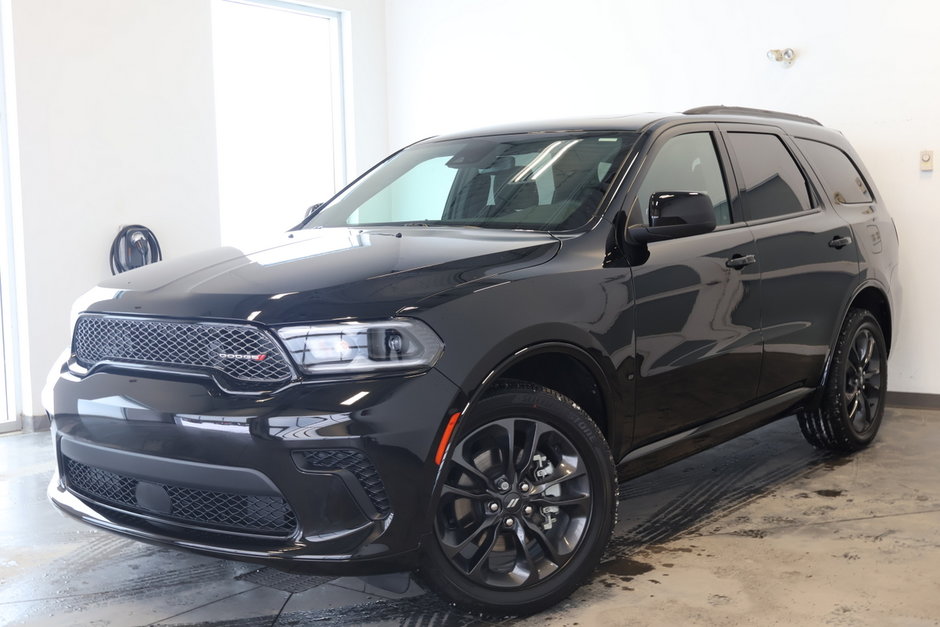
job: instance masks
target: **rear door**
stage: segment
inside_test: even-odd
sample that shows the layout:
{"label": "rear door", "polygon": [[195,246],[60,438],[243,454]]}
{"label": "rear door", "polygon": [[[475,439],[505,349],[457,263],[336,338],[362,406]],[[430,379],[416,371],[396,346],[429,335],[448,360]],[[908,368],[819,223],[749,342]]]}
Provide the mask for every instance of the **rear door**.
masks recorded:
{"label": "rear door", "polygon": [[887,251],[889,258],[896,258],[896,238],[894,234],[894,226],[875,190],[857,162],[857,156],[849,147],[806,138],[794,138],[794,143],[808,160],[810,167],[819,178],[827,194],[823,194],[829,206],[851,225],[859,248],[860,271],[887,285],[891,283],[890,277],[881,270],[886,265],[877,258]]}
{"label": "rear door", "polygon": [[819,385],[831,340],[841,324],[841,315],[846,298],[852,292],[858,276],[858,252],[851,228],[836,212],[826,206],[817,190],[821,188],[806,164],[802,163],[790,138],[775,127],[723,124],[721,130],[731,157],[745,217],[754,234],[761,271],[761,315],[764,350],[758,397],[763,397],[797,387]]}
{"label": "rear door", "polygon": [[714,232],[648,244],[649,258],[634,267],[637,370],[636,399],[637,418],[633,445],[639,445],[732,412],[750,403],[756,394],[761,362],[759,284],[760,271],[753,236],[741,218],[734,213],[725,152],[714,123],[673,127],[656,140],[631,192],[633,196],[633,221],[639,213],[648,225],[648,199],[655,192],[695,191],[708,193],[712,201],[718,226]]}

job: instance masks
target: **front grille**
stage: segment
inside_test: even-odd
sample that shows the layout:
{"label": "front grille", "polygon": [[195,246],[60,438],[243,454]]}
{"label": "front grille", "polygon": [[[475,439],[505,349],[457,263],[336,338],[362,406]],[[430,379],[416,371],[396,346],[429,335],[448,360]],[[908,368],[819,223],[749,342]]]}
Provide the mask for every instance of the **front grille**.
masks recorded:
{"label": "front grille", "polygon": [[76,493],[104,504],[121,507],[126,510],[157,517],[201,526],[246,533],[287,536],[296,529],[296,517],[287,502],[281,496],[265,496],[231,493],[185,487],[177,485],[156,483],[152,485],[163,489],[168,497],[169,511],[156,512],[140,505],[137,497],[138,487],[142,482],[135,478],[81,463],[65,456],[64,461],[65,475],[68,487]]}
{"label": "front grille", "polygon": [[363,452],[353,449],[314,449],[301,451],[303,469],[317,471],[347,470],[352,473],[360,483],[376,510],[384,517],[390,510],[390,504],[382,481],[377,471]]}
{"label": "front grille", "polygon": [[284,354],[269,334],[253,326],[215,323],[179,322],[127,317],[81,316],[76,325],[73,340],[73,352],[78,363],[87,369],[103,361],[137,364],[148,364],[195,370],[209,370],[221,373],[242,387],[249,389],[261,386],[286,382],[291,378],[292,372]]}

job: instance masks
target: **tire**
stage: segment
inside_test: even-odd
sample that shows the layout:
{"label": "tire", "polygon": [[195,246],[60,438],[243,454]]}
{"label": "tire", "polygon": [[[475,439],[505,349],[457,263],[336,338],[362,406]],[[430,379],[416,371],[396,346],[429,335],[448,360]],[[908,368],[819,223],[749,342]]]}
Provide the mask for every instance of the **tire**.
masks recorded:
{"label": "tire", "polygon": [[835,347],[819,408],[798,413],[798,418],[802,433],[809,443],[819,448],[833,451],[850,452],[865,448],[874,440],[883,418],[887,385],[887,348],[879,322],[868,310],[852,309],[847,316]]}
{"label": "tire", "polygon": [[439,493],[433,509],[433,534],[426,544],[419,576],[431,589],[465,609],[500,615],[529,615],[560,602],[576,589],[598,564],[616,521],[616,474],[606,440],[590,417],[569,399],[553,390],[520,381],[498,383],[463,419],[440,474]]}

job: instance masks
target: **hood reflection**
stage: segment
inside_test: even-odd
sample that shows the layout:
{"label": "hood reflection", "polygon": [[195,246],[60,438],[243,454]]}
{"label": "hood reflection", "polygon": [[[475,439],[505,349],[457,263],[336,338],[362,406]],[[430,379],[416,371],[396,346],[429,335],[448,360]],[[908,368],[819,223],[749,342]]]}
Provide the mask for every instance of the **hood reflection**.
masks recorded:
{"label": "hood reflection", "polygon": [[[339,251],[370,246],[371,238],[368,232],[345,229],[325,229],[314,231],[308,231],[297,237],[298,241],[260,251],[244,254],[248,260],[263,266],[271,266],[315,257]],[[287,236],[293,239],[296,236],[292,233]]]}

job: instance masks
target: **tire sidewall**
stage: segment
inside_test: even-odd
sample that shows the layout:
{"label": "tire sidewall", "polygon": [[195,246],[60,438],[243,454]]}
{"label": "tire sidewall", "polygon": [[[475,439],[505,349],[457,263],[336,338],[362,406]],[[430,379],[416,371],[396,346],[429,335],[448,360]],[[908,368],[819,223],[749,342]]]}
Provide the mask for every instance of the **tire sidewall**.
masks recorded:
{"label": "tire sidewall", "polygon": [[[886,362],[887,358],[886,343],[880,326],[875,318],[868,311],[856,310],[849,318],[839,338],[839,358],[827,387],[828,409],[831,416],[839,421],[845,436],[849,441],[853,448],[861,448],[870,443],[877,435],[884,413],[887,384],[887,373]],[[868,329],[875,339],[880,362],[880,394],[873,418],[865,432],[859,433],[853,428],[848,414],[843,395],[849,363],[849,355],[856,336],[862,329]]]}

